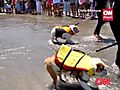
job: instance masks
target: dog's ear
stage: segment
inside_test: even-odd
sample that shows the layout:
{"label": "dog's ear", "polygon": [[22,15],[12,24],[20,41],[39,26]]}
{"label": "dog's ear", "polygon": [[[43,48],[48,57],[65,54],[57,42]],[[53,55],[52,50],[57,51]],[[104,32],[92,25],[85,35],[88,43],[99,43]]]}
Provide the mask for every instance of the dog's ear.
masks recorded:
{"label": "dog's ear", "polygon": [[97,67],[96,71],[98,72],[102,72],[103,71],[105,66],[101,63],[99,63],[98,65],[97,63]]}

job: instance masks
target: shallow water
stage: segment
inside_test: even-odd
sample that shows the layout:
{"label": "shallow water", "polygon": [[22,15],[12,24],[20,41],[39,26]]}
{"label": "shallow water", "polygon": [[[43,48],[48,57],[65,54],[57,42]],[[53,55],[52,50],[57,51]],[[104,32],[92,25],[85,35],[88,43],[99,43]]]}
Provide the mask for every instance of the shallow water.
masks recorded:
{"label": "shallow water", "polygon": [[[56,25],[66,25],[73,24],[79,21],[81,22],[78,26],[80,29],[80,33],[76,35],[78,36],[73,37],[74,40],[80,43],[80,44],[74,47],[78,47],[77,48],[82,50],[87,53],[91,51],[93,51],[102,47],[110,44],[114,42],[114,38],[109,26],[109,24],[104,25],[101,31],[101,33],[106,39],[102,42],[96,42],[92,35],[93,32],[96,24],[96,20],[88,20],[84,22],[81,21],[83,20],[77,19],[72,19],[69,17],[49,17],[45,15],[38,16],[30,15],[3,15],[5,16],[0,16],[0,90],[50,90],[49,85],[51,84],[51,80],[45,69],[44,64],[44,59],[49,56],[54,54],[54,52],[48,43],[48,41],[50,38],[50,30]],[[91,53],[90,56],[102,58],[105,63],[110,66],[112,65],[115,59],[115,57],[117,48],[116,46],[107,49],[100,52],[95,53]],[[109,69],[111,81],[110,89],[107,90],[119,90],[120,86],[120,85],[115,74],[110,70]],[[60,90],[71,90],[75,89],[77,90],[81,88],[78,86],[75,87],[64,85],[59,87]]]}

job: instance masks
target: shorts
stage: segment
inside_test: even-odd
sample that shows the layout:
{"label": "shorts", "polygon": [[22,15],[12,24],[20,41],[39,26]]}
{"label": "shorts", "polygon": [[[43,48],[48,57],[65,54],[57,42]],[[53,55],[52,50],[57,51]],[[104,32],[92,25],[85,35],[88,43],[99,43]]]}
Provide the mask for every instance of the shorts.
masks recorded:
{"label": "shorts", "polygon": [[70,2],[66,1],[64,3],[64,10],[65,12],[69,12],[70,10]]}

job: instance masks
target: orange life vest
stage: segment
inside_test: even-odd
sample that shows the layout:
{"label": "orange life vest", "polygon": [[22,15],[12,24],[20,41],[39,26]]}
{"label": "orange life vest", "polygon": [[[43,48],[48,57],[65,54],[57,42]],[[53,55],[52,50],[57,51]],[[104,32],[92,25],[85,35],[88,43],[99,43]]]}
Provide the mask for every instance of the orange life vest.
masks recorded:
{"label": "orange life vest", "polygon": [[94,69],[92,62],[92,58],[81,51],[77,51],[73,50],[69,47],[66,45],[62,45],[57,53],[56,52],[55,58],[55,62],[58,67],[61,67],[59,68],[67,71],[77,70],[75,71],[84,71],[88,72],[89,75],[92,76],[94,75],[94,71],[93,67]]}

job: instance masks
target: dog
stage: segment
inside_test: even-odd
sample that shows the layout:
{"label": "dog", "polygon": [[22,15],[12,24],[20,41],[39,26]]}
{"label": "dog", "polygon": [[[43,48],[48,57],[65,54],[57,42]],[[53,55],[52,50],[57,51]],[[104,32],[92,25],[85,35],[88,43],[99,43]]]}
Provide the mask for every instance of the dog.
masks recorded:
{"label": "dog", "polygon": [[[100,58],[92,58],[84,53],[84,52],[78,50],[74,50],[69,47],[66,45],[62,45],[56,54],[45,59],[44,64],[45,62],[46,68],[53,81],[54,88],[56,88],[57,83],[58,79],[58,75],[59,76],[59,80],[65,83],[66,83],[66,80],[63,80],[62,76],[63,74],[66,78],[66,75],[68,75],[72,77],[78,81],[81,85],[82,87],[82,84],[84,88],[85,83],[87,86],[87,82],[89,82],[91,77],[96,76],[105,77],[103,76],[107,75],[106,65],[102,61]],[[84,82],[84,86],[83,84]]]}
{"label": "dog", "polygon": [[79,33],[79,28],[75,25],[71,25],[69,26],[66,25],[62,26],[55,26],[51,31],[51,38],[52,42],[59,42],[58,38],[60,38],[64,40],[65,40],[66,43],[72,43],[72,40],[71,39],[73,35],[76,35],[76,33]]}

